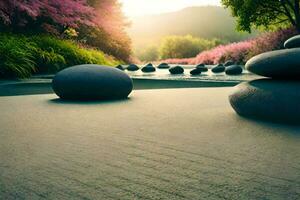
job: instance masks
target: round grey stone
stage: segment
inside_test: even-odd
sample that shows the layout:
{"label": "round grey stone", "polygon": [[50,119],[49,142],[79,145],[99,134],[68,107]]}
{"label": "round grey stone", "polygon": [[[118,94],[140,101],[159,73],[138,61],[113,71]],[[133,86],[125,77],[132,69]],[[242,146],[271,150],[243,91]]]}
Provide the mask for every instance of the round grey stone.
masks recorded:
{"label": "round grey stone", "polygon": [[56,74],[52,82],[52,87],[54,91],[61,99],[74,100],[95,100],[116,99],[120,99],[127,98],[131,92],[133,88],[133,84],[131,78],[127,74],[120,70],[112,67],[101,66],[97,65],[80,65],[72,67],[63,70]]}
{"label": "round grey stone", "polygon": [[261,54],[250,59],[246,64],[246,69],[251,72],[255,74],[267,77],[269,77],[277,79],[299,79],[300,77],[300,49],[296,48],[294,49],[287,49],[268,52]]}
{"label": "round grey stone", "polygon": [[224,65],[220,64],[219,64],[215,66],[214,66],[211,71],[214,73],[221,73],[225,71],[225,69]]}
{"label": "round grey stone", "polygon": [[127,68],[128,71],[138,71],[139,69],[139,67],[138,66],[134,64],[130,64]]}
{"label": "round grey stone", "polygon": [[297,36],[292,37],[289,39],[284,43],[284,47],[289,49],[292,48],[299,48],[300,46],[300,35],[295,35]]}
{"label": "round grey stone", "polygon": [[300,91],[300,82],[291,80],[289,81],[282,80],[264,79],[260,79],[249,82],[242,83],[236,86],[233,92],[229,97],[230,102],[233,108],[239,115],[256,119],[260,119],[272,121],[276,122],[295,123],[300,123]]}
{"label": "round grey stone", "polygon": [[169,71],[171,74],[180,74],[184,73],[184,69],[180,66],[177,66],[170,68]]}
{"label": "round grey stone", "polygon": [[243,72],[243,68],[239,65],[232,65],[227,67],[226,66],[225,72],[226,74],[231,75],[239,75]]}
{"label": "round grey stone", "polygon": [[192,75],[200,75],[201,74],[201,70],[197,68],[196,68],[190,71],[191,76]]}

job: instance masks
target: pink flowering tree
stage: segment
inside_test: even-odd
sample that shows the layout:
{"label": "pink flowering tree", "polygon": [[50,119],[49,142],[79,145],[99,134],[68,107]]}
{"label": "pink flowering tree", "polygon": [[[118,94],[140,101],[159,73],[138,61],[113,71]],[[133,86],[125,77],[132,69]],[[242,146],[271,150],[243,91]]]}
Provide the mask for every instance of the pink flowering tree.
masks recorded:
{"label": "pink flowering tree", "polygon": [[121,33],[126,23],[124,17],[121,13],[120,5],[117,0],[0,0],[0,24],[3,28],[18,29],[24,31],[24,27],[26,29],[32,30],[32,28],[43,29],[48,32],[59,31],[69,28],[78,29],[80,25],[98,27],[112,34]]}
{"label": "pink flowering tree", "polygon": [[87,4],[86,0],[19,0],[0,0],[0,23],[2,28],[6,28],[16,30],[21,30],[23,31],[27,29],[29,30],[33,28],[36,30],[42,29],[48,32],[61,32],[65,27],[77,28],[81,24],[85,24],[91,26],[95,26],[96,24],[95,18],[96,14],[95,9]]}
{"label": "pink flowering tree", "polygon": [[86,43],[86,44],[97,48],[122,60],[128,60],[130,56],[131,43],[125,29],[128,24],[121,10],[121,4],[116,0],[0,0],[0,31],[7,31],[25,33],[48,33],[60,36],[70,36],[73,38]]}

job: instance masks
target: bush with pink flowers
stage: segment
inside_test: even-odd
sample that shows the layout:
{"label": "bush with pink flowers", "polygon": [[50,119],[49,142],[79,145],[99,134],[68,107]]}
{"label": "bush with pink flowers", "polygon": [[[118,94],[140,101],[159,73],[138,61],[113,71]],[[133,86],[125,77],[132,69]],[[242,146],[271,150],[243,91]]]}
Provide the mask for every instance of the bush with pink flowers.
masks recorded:
{"label": "bush with pink flowers", "polygon": [[288,29],[283,29],[273,32],[265,33],[256,38],[243,41],[226,45],[221,45],[214,48],[210,50],[204,51],[199,54],[194,58],[174,59],[168,59],[163,61],[165,62],[175,64],[196,64],[200,63],[211,64],[222,63],[228,60],[231,60],[238,63],[245,63],[249,59],[254,56],[264,52],[280,49],[283,47],[284,41],[293,36],[297,34],[296,30],[292,28]]}

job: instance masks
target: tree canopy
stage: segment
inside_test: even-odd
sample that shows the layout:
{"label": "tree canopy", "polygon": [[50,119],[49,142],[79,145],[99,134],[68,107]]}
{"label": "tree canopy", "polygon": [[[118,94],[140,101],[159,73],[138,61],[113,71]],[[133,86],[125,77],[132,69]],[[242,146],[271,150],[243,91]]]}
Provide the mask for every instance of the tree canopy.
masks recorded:
{"label": "tree canopy", "polygon": [[232,12],[233,16],[237,17],[238,25],[238,29],[244,31],[250,32],[253,27],[257,28],[262,27],[268,28],[272,27],[295,26],[300,33],[300,17],[299,0],[222,0],[222,4],[226,7],[230,8]]}

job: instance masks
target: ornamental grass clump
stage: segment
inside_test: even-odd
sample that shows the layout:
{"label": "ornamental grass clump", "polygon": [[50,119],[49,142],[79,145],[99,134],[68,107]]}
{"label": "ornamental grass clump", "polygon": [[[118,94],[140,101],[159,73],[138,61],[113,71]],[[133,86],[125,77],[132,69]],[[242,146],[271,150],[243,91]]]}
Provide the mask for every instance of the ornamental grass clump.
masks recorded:
{"label": "ornamental grass clump", "polygon": [[96,64],[112,66],[122,63],[122,62],[111,56],[106,55],[101,51],[91,48],[83,46],[73,41],[58,39],[54,37],[46,35],[26,35],[18,34],[4,33],[0,35],[0,78],[27,78],[36,73],[55,73],[67,67],[83,64]]}

